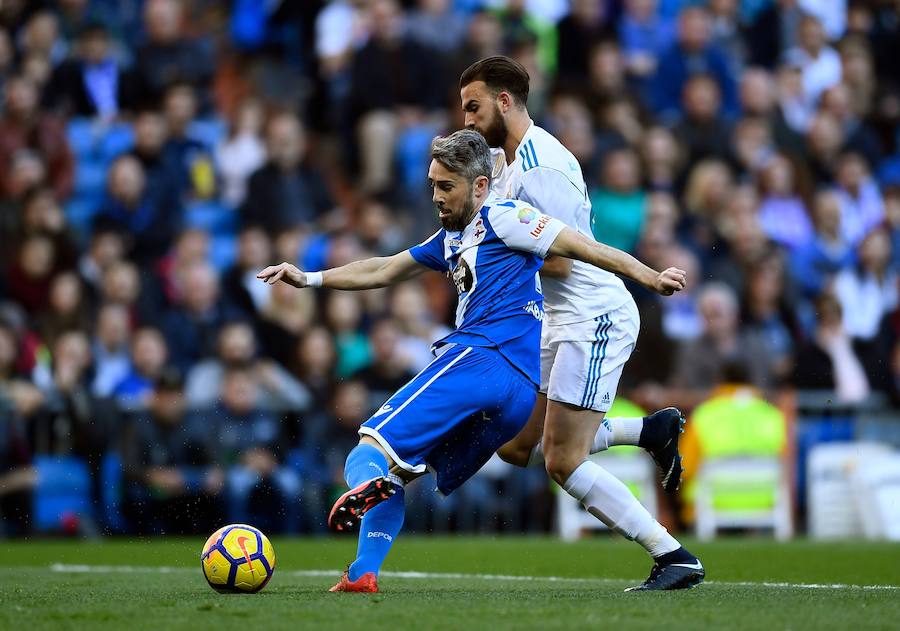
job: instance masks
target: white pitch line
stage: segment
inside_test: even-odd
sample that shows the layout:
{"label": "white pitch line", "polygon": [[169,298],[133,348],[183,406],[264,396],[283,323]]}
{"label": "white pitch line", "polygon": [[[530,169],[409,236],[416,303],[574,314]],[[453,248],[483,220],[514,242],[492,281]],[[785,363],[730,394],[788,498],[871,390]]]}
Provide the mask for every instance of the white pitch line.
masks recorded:
{"label": "white pitch line", "polygon": [[[410,571],[382,571],[380,575],[389,578],[412,579],[476,580],[495,581],[544,582],[607,584],[636,583],[643,579],[618,579],[595,577],[575,577],[453,573],[437,573]],[[163,574],[174,573],[195,573],[195,569],[189,568],[165,566],[95,565],[54,563],[49,568],[52,572],[65,573],[155,573]],[[869,590],[900,591],[900,585],[859,585],[838,583],[826,584],[793,583],[785,582],[714,581],[704,581],[705,585],[724,586],[780,588],[786,589]],[[341,570],[297,570],[279,573],[299,577],[337,577]]]}

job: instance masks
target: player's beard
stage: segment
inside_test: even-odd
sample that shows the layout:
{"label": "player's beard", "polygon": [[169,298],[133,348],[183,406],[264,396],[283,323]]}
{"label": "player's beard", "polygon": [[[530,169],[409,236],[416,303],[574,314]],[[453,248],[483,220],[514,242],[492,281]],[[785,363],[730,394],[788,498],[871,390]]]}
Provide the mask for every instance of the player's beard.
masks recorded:
{"label": "player's beard", "polygon": [[[473,192],[470,184],[469,191],[460,213],[452,213],[447,217],[439,217],[442,227],[449,232],[456,232],[464,230],[472,218],[474,209]],[[437,210],[440,211],[440,206]]]}
{"label": "player's beard", "polygon": [[508,135],[508,128],[498,106],[494,102],[493,107],[493,116],[491,122],[482,130],[480,130],[488,145],[493,148],[502,148]]}

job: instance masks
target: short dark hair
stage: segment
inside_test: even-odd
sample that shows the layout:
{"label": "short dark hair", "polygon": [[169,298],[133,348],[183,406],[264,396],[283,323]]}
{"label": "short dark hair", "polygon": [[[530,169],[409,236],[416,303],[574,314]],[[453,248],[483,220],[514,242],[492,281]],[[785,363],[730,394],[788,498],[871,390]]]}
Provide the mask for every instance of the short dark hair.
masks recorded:
{"label": "short dark hair", "polygon": [[467,68],[461,75],[459,85],[460,89],[476,81],[483,81],[489,89],[497,93],[505,91],[512,95],[518,105],[525,106],[528,98],[530,77],[524,66],[511,58],[504,56],[491,56],[476,62]]}
{"label": "short dark hair", "polygon": [[470,184],[481,175],[491,180],[492,170],[490,148],[482,135],[474,130],[461,129],[445,137],[438,136],[433,139],[430,152],[431,158],[443,165],[449,171],[463,175]]}

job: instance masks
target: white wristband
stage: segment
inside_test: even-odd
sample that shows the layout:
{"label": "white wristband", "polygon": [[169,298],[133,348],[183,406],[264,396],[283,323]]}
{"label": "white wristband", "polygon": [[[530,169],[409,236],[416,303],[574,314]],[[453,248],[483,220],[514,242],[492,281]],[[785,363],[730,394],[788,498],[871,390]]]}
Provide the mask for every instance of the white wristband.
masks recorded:
{"label": "white wristband", "polygon": [[308,287],[321,287],[323,283],[323,273],[318,271],[314,272],[306,272],[306,283]]}

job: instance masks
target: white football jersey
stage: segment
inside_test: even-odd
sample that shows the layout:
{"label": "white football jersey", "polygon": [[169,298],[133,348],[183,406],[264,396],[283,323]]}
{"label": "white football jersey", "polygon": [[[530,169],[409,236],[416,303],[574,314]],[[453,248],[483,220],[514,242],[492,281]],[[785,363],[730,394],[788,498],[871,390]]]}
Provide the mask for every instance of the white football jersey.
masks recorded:
{"label": "white football jersey", "polygon": [[[591,207],[581,168],[576,158],[553,136],[545,130],[532,123],[518,146],[515,161],[507,165],[503,149],[492,149],[493,168],[491,189],[498,197],[526,201],[539,211],[559,220],[593,239],[590,223]],[[616,275],[579,261],[573,261],[572,272],[566,279],[542,277],[546,322],[551,325],[561,325],[584,321],[614,310],[627,302],[630,296],[622,281]]]}

